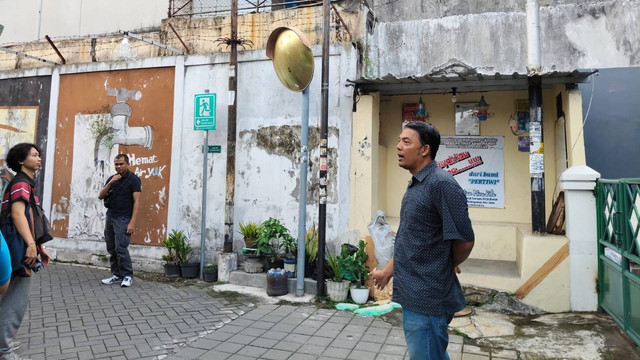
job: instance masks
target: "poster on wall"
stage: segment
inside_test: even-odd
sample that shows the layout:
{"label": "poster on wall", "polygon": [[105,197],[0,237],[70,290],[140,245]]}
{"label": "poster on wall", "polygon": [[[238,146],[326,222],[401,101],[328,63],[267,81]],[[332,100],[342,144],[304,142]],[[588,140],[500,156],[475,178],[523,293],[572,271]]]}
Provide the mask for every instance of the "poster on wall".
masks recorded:
{"label": "poster on wall", "polygon": [[404,127],[404,124],[410,121],[424,121],[424,117],[420,118],[422,117],[417,116],[418,112],[419,105],[416,103],[406,103],[402,104],[402,124]]}
{"label": "poster on wall", "polygon": [[478,118],[476,114],[477,103],[455,103],[455,135],[480,135],[480,126]]}
{"label": "poster on wall", "polygon": [[443,136],[441,144],[437,154],[437,162],[439,166],[452,174],[465,192],[470,207],[491,208],[504,208],[505,204],[504,185],[504,137],[468,136]]}

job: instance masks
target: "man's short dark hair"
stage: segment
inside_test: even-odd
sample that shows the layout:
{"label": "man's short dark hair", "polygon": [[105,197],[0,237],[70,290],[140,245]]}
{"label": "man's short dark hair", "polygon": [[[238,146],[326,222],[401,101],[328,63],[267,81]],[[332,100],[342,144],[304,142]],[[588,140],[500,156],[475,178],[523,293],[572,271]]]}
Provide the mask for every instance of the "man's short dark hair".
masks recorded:
{"label": "man's short dark hair", "polygon": [[128,155],[124,154],[119,154],[115,156],[115,159],[123,159],[128,165],[129,163],[129,159]]}
{"label": "man's short dark hair", "polygon": [[34,144],[30,143],[19,143],[12,147],[9,151],[5,160],[8,166],[12,170],[17,173],[21,170],[22,166],[20,163],[25,161],[30,152],[32,148],[35,148],[40,155],[41,153],[40,149]]}
{"label": "man's short dark hair", "polygon": [[422,145],[429,145],[431,154],[431,159],[435,160],[438,149],[441,142],[441,138],[439,133],[437,129],[432,125],[426,122],[416,121],[410,121],[405,124],[404,127],[412,129],[416,131],[419,135],[420,141]]}

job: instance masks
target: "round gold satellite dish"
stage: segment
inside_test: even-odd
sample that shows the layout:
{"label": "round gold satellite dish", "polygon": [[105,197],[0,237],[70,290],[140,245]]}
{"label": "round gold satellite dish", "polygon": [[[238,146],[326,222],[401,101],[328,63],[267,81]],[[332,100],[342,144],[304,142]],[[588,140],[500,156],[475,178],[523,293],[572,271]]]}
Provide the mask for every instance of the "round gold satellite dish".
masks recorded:
{"label": "round gold satellite dish", "polygon": [[267,55],[273,62],[274,68],[279,79],[285,87],[293,91],[301,92],[308,87],[312,80],[314,69],[314,64],[313,55],[308,41],[302,32],[298,29],[291,27],[279,27],[273,31],[269,37],[267,45]]}

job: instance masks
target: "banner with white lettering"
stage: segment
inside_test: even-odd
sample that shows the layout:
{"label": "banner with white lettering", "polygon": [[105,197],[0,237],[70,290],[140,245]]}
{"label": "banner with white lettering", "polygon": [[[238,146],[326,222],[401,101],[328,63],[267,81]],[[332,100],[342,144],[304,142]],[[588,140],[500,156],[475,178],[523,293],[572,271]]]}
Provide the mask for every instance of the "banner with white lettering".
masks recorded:
{"label": "banner with white lettering", "polygon": [[504,188],[504,137],[464,136],[443,136],[436,158],[438,165],[453,175],[465,192],[470,207],[493,208],[504,208],[505,201]]}

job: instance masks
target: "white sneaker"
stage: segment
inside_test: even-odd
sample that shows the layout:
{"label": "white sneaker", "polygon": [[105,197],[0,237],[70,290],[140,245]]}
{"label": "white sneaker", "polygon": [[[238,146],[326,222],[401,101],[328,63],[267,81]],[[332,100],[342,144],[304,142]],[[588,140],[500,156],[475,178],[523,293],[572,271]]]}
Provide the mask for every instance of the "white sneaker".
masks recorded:
{"label": "white sneaker", "polygon": [[14,352],[11,352],[11,353],[3,355],[0,355],[0,360],[30,360],[30,359],[23,357],[20,356]]}
{"label": "white sneaker", "polygon": [[116,283],[120,281],[122,279],[119,277],[114,275],[109,278],[104,279],[103,278],[102,283],[106,285],[111,285]]}
{"label": "white sneaker", "polygon": [[9,347],[12,351],[16,351],[21,348],[22,344],[20,341],[15,340],[11,342]]}
{"label": "white sneaker", "polygon": [[128,276],[125,276],[123,280],[122,279],[121,287],[130,287],[132,284],[132,277]]}

